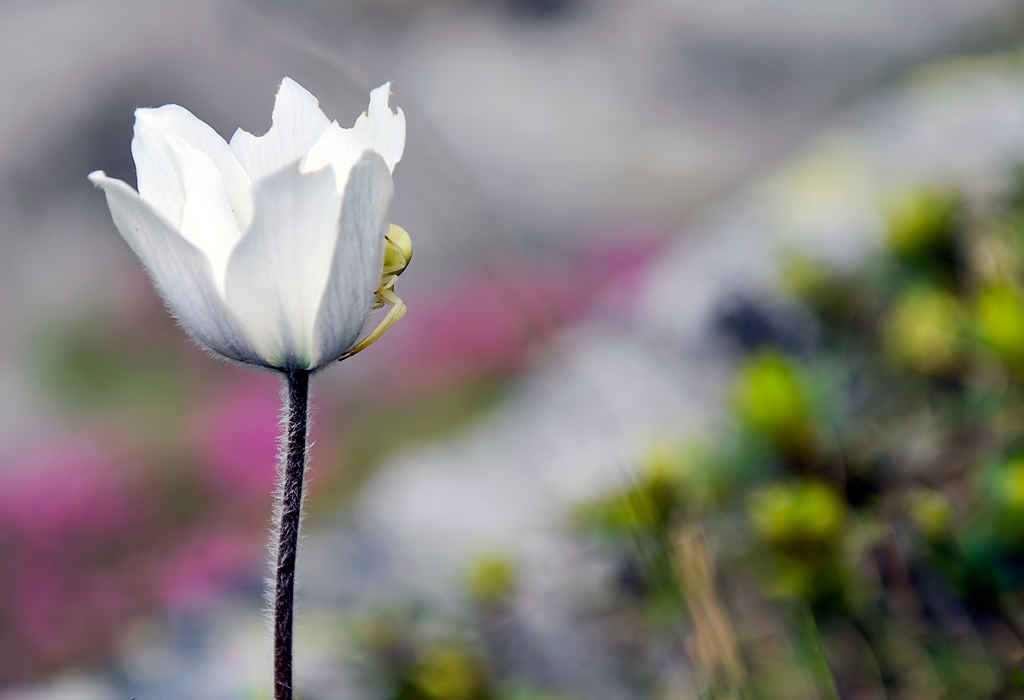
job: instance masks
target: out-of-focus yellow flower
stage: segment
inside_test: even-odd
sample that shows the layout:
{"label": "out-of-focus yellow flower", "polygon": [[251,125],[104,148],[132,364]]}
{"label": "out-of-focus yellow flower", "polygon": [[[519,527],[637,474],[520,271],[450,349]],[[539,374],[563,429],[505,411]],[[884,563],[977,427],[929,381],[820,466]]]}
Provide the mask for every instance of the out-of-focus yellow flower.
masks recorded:
{"label": "out-of-focus yellow flower", "polygon": [[468,591],[473,598],[483,603],[496,603],[505,599],[514,591],[517,581],[517,574],[515,564],[506,557],[492,554],[478,557],[472,564],[467,581]]}
{"label": "out-of-focus yellow flower", "polygon": [[1004,285],[987,287],[977,297],[975,320],[978,334],[981,340],[989,345],[1007,362],[1016,368],[1024,368],[1024,304],[1016,290]]}
{"label": "out-of-focus yellow flower", "polygon": [[994,505],[999,529],[1002,534],[1011,538],[1024,537],[1024,458],[1018,457],[1010,461],[990,474],[988,487],[990,502]]}
{"label": "out-of-focus yellow flower", "polygon": [[1011,462],[1001,473],[999,483],[1000,500],[1015,512],[1024,513],[1024,459],[1018,459]]}
{"label": "out-of-focus yellow flower", "polygon": [[787,290],[802,301],[816,301],[823,291],[828,289],[835,283],[836,273],[825,265],[808,257],[797,255],[793,255],[786,260],[782,273],[782,280]]}
{"label": "out-of-focus yellow flower", "polygon": [[957,369],[962,359],[962,339],[961,334],[965,313],[955,296],[942,291],[926,288],[912,290],[898,300],[885,322],[885,339],[887,350],[893,359],[908,367],[927,374],[941,375]]}
{"label": "out-of-focus yellow flower", "polygon": [[889,246],[900,256],[913,258],[926,254],[945,244],[953,237],[960,202],[954,194],[937,187],[923,187],[887,202],[883,208],[886,224],[886,235]]}
{"label": "out-of-focus yellow flower", "polygon": [[949,534],[953,523],[954,513],[953,505],[948,497],[940,491],[932,489],[922,489],[911,495],[909,502],[909,512],[911,517],[924,536],[930,540],[940,540]]}
{"label": "out-of-focus yellow flower", "polygon": [[755,495],[751,502],[749,512],[756,531],[761,538],[771,544],[784,547],[794,547],[802,544],[819,545],[828,545],[834,542],[841,532],[846,514],[846,503],[835,490],[823,483],[815,481],[773,485]]}
{"label": "out-of-focus yellow flower", "polygon": [[739,416],[777,443],[788,443],[805,440],[810,428],[810,418],[806,390],[801,381],[797,370],[790,361],[777,353],[764,353],[752,359],[739,370],[734,392],[734,403]]}
{"label": "out-of-focus yellow flower", "polygon": [[437,700],[466,700],[473,697],[482,687],[484,680],[482,670],[477,662],[461,650],[453,646],[437,646],[426,651],[419,662],[413,678],[415,685],[426,695]]}

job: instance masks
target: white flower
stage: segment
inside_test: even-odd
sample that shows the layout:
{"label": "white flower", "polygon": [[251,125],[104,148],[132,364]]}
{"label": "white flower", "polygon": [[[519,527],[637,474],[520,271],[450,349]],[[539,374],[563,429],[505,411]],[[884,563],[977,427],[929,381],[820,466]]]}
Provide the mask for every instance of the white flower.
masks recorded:
{"label": "white flower", "polygon": [[[212,351],[234,360],[282,370],[316,369],[353,352],[373,308],[392,303],[394,278],[382,279],[389,207],[393,193],[392,171],[404,152],[405,114],[389,109],[389,83],[371,91],[369,108],[349,130],[326,118],[313,95],[287,77],[278,90],[271,129],[260,138],[238,129],[229,142],[177,104],[136,110],[132,151],[136,166],[138,191],[98,170],[88,178],[104,192],[116,227],[147,269],[159,293],[186,330]],[[403,304],[388,315],[391,322],[403,313]]]}

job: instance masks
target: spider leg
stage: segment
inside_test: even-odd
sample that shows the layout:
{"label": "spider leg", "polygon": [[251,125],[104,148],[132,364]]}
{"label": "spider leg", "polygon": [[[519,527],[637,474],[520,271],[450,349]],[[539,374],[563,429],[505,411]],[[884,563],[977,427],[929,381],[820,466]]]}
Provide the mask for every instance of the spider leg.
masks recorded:
{"label": "spider leg", "polygon": [[385,316],[374,330],[365,338],[341,356],[340,360],[347,359],[373,344],[393,325],[405,315],[407,308],[403,301],[392,289],[393,280],[390,285],[384,287],[378,293],[378,297],[385,303],[391,307]]}
{"label": "spider leg", "polygon": [[374,309],[378,309],[388,305],[394,306],[394,304],[386,301],[384,297],[383,292],[393,289],[398,277],[398,274],[382,275],[382,282],[376,293],[376,300],[372,308]]}
{"label": "spider leg", "polygon": [[408,262],[403,256],[400,261],[387,265],[386,263],[382,270],[382,276],[392,275],[396,276],[406,269]]}

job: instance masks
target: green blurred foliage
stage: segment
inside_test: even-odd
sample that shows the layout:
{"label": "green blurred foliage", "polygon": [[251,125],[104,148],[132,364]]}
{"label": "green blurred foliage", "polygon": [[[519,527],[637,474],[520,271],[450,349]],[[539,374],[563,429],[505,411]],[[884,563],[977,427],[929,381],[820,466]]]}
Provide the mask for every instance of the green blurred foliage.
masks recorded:
{"label": "green blurred foliage", "polygon": [[[859,697],[944,698],[1024,697],[1020,671],[1024,659],[1024,308],[1019,286],[1024,280],[1024,198],[1012,194],[980,202],[947,188],[927,186],[892,199],[885,205],[886,247],[855,270],[834,271],[810,259],[795,258],[783,269],[784,286],[815,320],[820,341],[812,354],[795,358],[773,349],[755,351],[737,366],[730,403],[734,427],[683,469],[685,448],[657,446],[658,455],[675,454],[674,468],[642,472],[631,486],[583,508],[582,530],[640,571],[644,584],[615,599],[645,637],[649,663],[654,664],[668,623],[650,618],[651,603],[673,589],[680,604],[658,612],[673,616],[682,647],[699,674],[693,692],[679,697],[820,698]],[[693,560],[672,543],[695,527],[706,534],[714,573],[704,590],[691,583]],[[719,670],[732,653],[742,662],[725,684]],[[663,686],[655,674],[647,688],[657,698]],[[658,544],[659,561],[642,542]]]}
{"label": "green blurred foliage", "polygon": [[130,429],[132,433],[158,439],[160,433],[166,434],[168,425],[179,427],[186,414],[191,384],[184,360],[176,345],[166,341],[166,328],[140,329],[118,325],[108,316],[78,318],[72,323],[61,323],[43,329],[31,340],[34,369],[42,388],[55,405],[76,418],[92,418],[104,416]]}
{"label": "green blurred foliage", "polygon": [[[571,697],[529,688],[499,673],[490,653],[490,642],[466,620],[440,616],[420,604],[404,607],[380,609],[365,614],[356,624],[353,633],[358,658],[357,665],[365,685],[374,690],[374,696],[402,700],[575,700]],[[499,558],[490,555],[477,563],[486,568],[494,564]]]}

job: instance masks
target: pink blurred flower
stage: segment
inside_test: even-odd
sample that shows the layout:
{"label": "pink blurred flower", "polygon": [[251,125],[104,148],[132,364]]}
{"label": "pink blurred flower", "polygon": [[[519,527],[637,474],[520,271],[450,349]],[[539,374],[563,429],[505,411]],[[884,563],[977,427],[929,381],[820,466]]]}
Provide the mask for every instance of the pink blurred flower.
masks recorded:
{"label": "pink blurred flower", "polygon": [[420,391],[456,381],[482,376],[507,374],[519,368],[537,342],[582,316],[606,296],[627,297],[655,251],[659,237],[641,236],[640,241],[594,247],[570,261],[506,261],[498,265],[480,265],[469,273],[431,291],[418,293],[414,311],[408,314],[375,356],[375,387],[384,384],[389,395]]}
{"label": "pink blurred flower", "polygon": [[[245,381],[221,389],[192,420],[191,441],[199,446],[204,463],[200,465],[200,478],[217,491],[224,505],[233,504],[253,507],[262,525],[265,519],[265,504],[271,501],[276,484],[280,410],[280,389],[279,378],[269,373],[246,377]],[[315,455],[325,452],[323,441],[319,439],[319,422],[311,426],[311,448]],[[308,487],[315,488],[316,482],[309,482]]]}
{"label": "pink blurred flower", "polygon": [[25,451],[0,466],[0,608],[0,678],[14,678],[38,668],[44,668],[96,655],[112,636],[118,625],[147,599],[144,576],[133,567],[130,554],[146,541],[149,510],[130,469],[89,441],[71,441],[59,446]]}
{"label": "pink blurred flower", "polygon": [[157,584],[160,601],[166,606],[179,609],[194,609],[214,599],[219,592],[242,579],[259,565],[263,551],[261,530],[257,539],[252,532],[240,531],[224,531],[211,533],[197,533],[168,559],[161,568]]}
{"label": "pink blurred flower", "polygon": [[124,528],[141,512],[127,484],[126,469],[91,444],[78,443],[25,452],[8,460],[9,464],[0,467],[0,529],[36,540],[44,541],[69,535],[87,537]]}
{"label": "pink blurred flower", "polygon": [[275,485],[280,398],[277,377],[269,375],[247,377],[245,383],[231,386],[210,402],[196,419],[194,431],[206,462],[202,470],[202,477],[215,488],[226,493],[240,493],[270,499]]}

